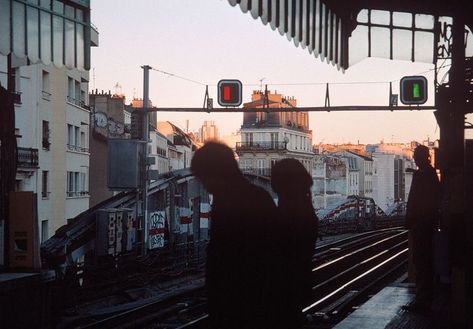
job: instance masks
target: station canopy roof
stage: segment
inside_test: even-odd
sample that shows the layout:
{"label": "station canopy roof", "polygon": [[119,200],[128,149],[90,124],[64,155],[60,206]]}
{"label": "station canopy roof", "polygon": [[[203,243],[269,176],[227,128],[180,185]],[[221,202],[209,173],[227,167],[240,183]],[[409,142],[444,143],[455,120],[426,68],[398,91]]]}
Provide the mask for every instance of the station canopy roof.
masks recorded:
{"label": "station canopy roof", "polygon": [[[311,54],[341,69],[345,69],[366,57],[377,57],[433,63],[437,58],[437,53],[442,50],[442,43],[448,43],[448,29],[453,17],[464,15],[467,39],[467,55],[473,55],[473,39],[471,31],[473,27],[473,0],[453,0],[443,1],[421,0],[414,1],[400,0],[396,1],[380,0],[227,0],[233,6],[239,6],[244,13],[248,13],[255,19],[261,19],[262,23],[284,35],[298,47],[306,48]],[[435,40],[436,31],[441,33],[445,40]],[[448,56],[443,52],[440,56]],[[444,51],[448,49],[444,44]]]}
{"label": "station canopy roof", "polygon": [[0,0],[0,54],[7,56],[11,54],[13,59],[12,63],[14,67],[28,64],[41,63],[46,65],[53,64],[58,67],[76,68],[80,70],[88,70],[90,66],[90,0],[56,0],[52,1],[46,0],[36,1],[10,0]]}

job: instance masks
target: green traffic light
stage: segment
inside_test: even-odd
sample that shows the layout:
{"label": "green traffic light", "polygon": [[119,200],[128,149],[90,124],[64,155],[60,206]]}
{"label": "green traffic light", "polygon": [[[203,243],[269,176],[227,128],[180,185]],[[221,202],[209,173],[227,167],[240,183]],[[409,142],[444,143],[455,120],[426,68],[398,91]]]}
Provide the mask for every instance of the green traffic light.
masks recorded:
{"label": "green traffic light", "polygon": [[413,98],[419,98],[420,96],[420,87],[419,83],[413,83],[413,88],[412,90],[413,94]]}

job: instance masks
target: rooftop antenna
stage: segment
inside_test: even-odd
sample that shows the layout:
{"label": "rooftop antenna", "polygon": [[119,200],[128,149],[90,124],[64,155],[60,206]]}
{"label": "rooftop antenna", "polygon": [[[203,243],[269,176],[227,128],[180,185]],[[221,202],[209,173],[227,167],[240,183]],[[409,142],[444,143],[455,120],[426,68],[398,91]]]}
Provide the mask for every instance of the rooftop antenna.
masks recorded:
{"label": "rooftop antenna", "polygon": [[122,86],[117,82],[114,86],[114,94],[117,95],[122,95]]}
{"label": "rooftop antenna", "polygon": [[264,77],[259,79],[260,83],[260,89],[262,92],[263,88],[263,81],[267,78]]}
{"label": "rooftop antenna", "polygon": [[133,88],[133,99],[136,99],[136,88]]}

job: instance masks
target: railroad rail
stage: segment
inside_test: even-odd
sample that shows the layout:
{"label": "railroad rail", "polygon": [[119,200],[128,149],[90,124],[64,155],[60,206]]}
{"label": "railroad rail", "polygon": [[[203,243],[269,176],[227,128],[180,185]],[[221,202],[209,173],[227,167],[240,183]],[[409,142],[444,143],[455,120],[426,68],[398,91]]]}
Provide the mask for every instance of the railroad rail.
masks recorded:
{"label": "railroad rail", "polygon": [[[399,227],[392,229],[385,229],[362,233],[317,247],[313,260],[313,270],[314,276],[313,291],[314,301],[303,310],[305,314],[315,322],[320,321],[336,321],[355,303],[359,303],[362,297],[378,283],[393,273],[398,273],[403,270],[407,257],[407,231]],[[194,290],[176,294],[166,299],[124,311],[96,321],[80,328],[130,328],[134,327],[165,328],[204,328],[208,317],[206,313],[206,301],[202,286]]]}

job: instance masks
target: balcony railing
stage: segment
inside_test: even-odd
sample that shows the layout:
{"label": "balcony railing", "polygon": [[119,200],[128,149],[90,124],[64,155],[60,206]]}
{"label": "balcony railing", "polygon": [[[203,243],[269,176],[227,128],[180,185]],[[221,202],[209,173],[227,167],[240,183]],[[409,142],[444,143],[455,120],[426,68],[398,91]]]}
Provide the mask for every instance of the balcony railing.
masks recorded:
{"label": "balcony railing", "polygon": [[51,93],[48,92],[43,90],[42,93],[42,98],[45,100],[50,101],[51,99]]}
{"label": "balcony railing", "polygon": [[17,150],[17,165],[18,167],[29,168],[37,168],[39,163],[38,160],[39,159],[38,154],[38,150],[39,149],[18,147]]}
{"label": "balcony railing", "polygon": [[82,197],[87,196],[89,195],[89,191],[67,191],[66,194],[67,197]]}
{"label": "balcony railing", "polygon": [[246,168],[240,170],[245,174],[249,174],[256,175],[260,176],[271,177],[271,168]]}
{"label": "balcony railing", "polygon": [[79,146],[71,144],[67,144],[68,151],[69,150],[77,152],[87,152],[89,151],[88,148],[86,148]]}
{"label": "balcony railing", "polygon": [[268,142],[264,141],[266,142],[237,142],[236,146],[236,150],[239,151],[273,151],[286,150],[287,148],[287,143],[285,142]]}
{"label": "balcony railing", "polygon": [[90,110],[90,107],[86,104],[84,100],[78,99],[75,98],[71,96],[67,96],[66,98],[67,102],[74,105],[86,110]]}

